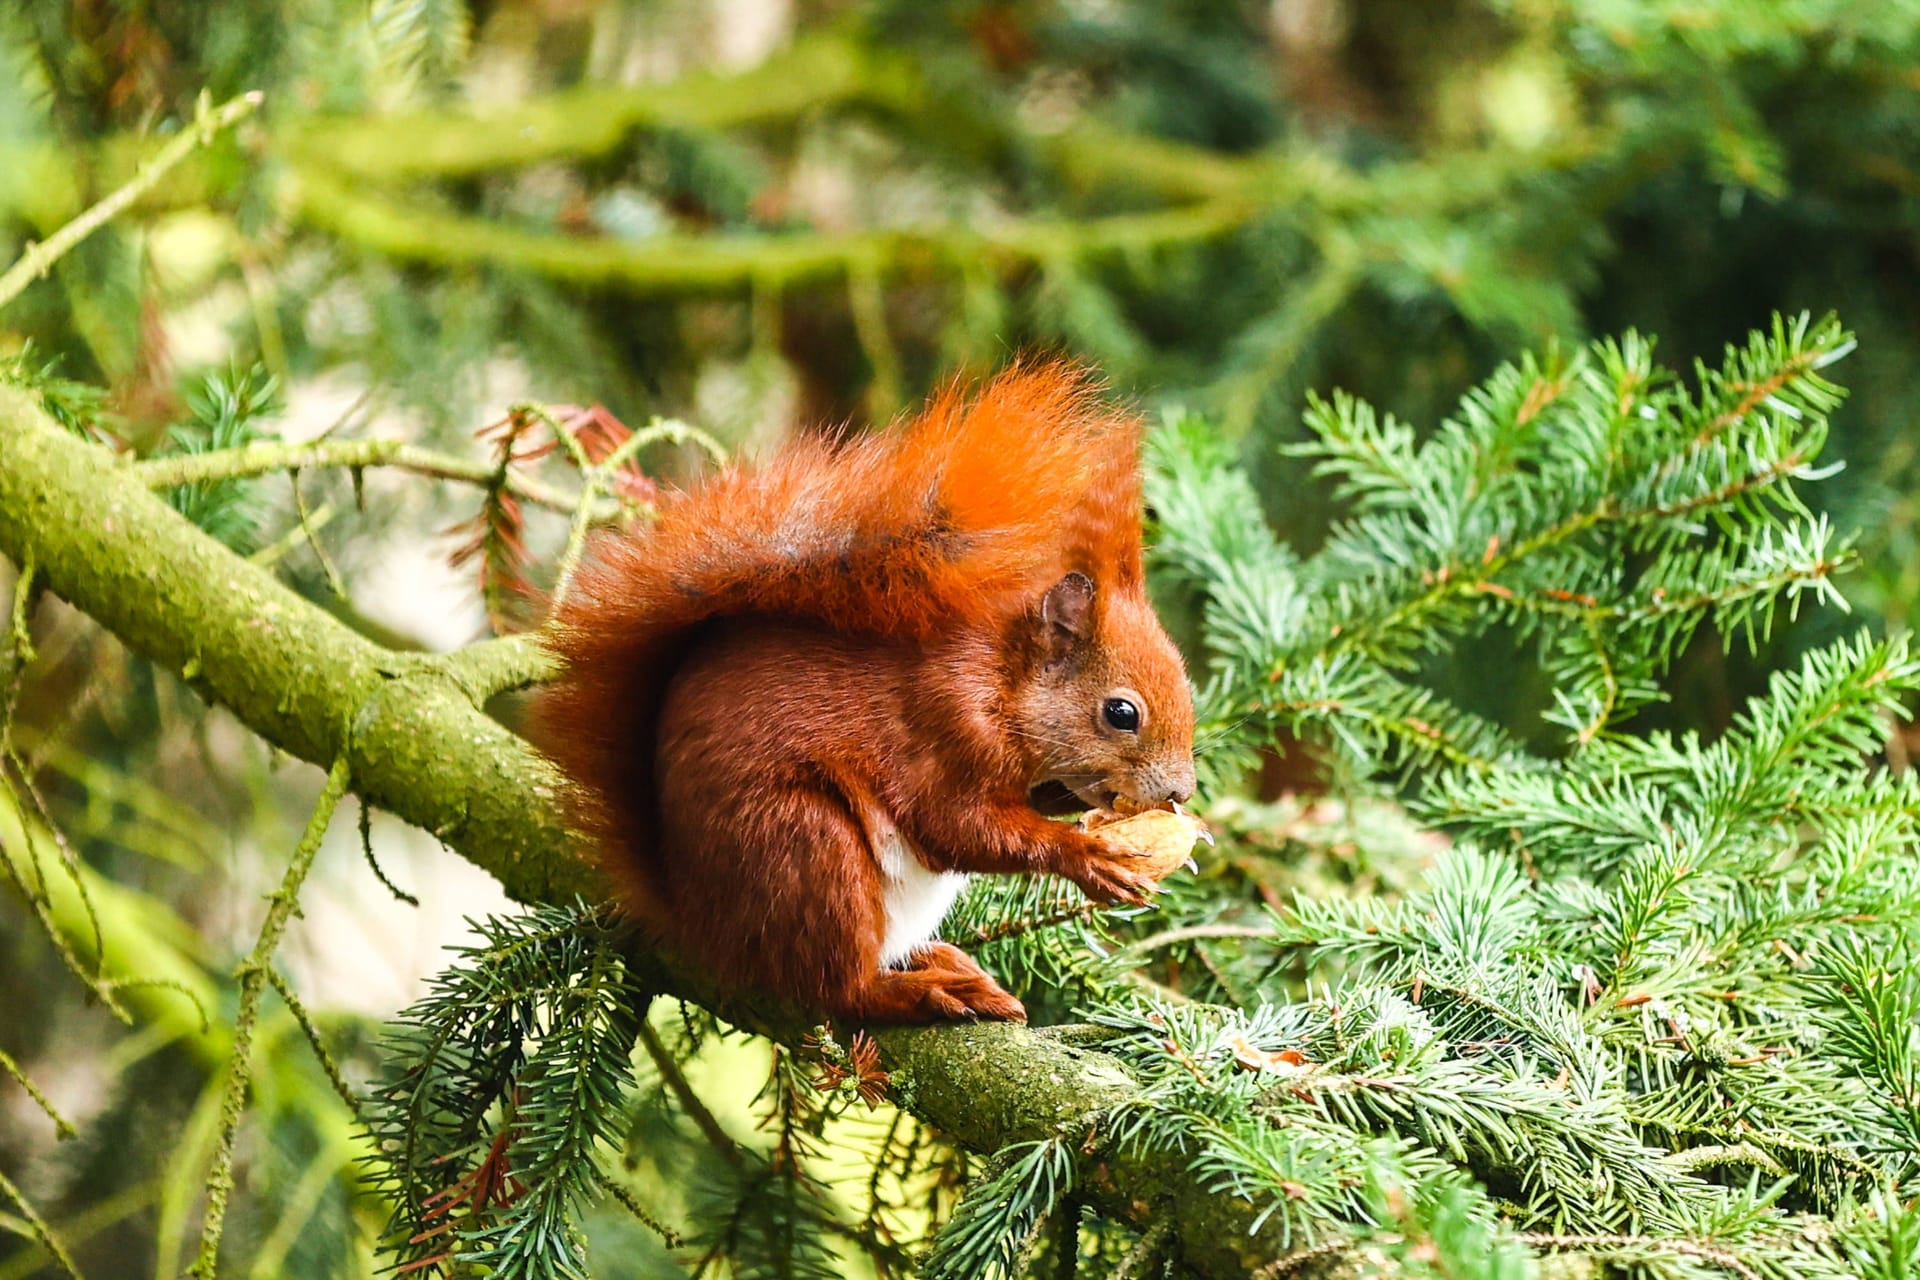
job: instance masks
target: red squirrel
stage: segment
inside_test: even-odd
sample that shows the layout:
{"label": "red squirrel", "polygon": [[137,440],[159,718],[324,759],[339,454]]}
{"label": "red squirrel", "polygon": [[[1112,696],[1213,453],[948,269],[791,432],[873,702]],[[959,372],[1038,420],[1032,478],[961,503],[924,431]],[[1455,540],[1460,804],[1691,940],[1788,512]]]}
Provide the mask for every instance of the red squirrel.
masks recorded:
{"label": "red squirrel", "polygon": [[1193,793],[1193,705],[1182,661],[1144,594],[1138,420],[1101,402],[1087,373],[1060,362],[1012,367],[971,395],[950,387],[905,426],[847,441],[802,440],[758,468],[730,468],[696,490],[671,496],[642,533],[599,535],[545,638],[563,670],[536,698],[531,736],[575,783],[577,817],[634,915],[672,948],[729,986],[761,988],[860,1023],[1024,1018],[1023,1006],[965,953],[933,936],[970,872],[1062,875],[1102,902],[1143,901],[1153,882],[1128,856],[1056,817],[1076,809],[1175,804]]}

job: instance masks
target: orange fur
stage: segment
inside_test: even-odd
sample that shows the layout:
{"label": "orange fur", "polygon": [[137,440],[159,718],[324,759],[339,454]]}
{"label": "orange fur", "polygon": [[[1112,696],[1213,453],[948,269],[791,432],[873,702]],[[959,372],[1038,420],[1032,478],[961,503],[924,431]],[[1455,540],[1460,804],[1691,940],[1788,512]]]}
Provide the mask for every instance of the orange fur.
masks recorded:
{"label": "orange fur", "polygon": [[[844,1013],[897,1020],[1018,1011],[985,975],[962,973],[946,950],[923,951],[940,980],[902,979],[878,959],[889,885],[875,831],[900,830],[926,870],[1039,870],[1067,874],[1114,897],[1138,893],[1094,842],[1021,806],[1036,777],[1110,790],[1191,788],[1191,711],[1182,670],[1142,593],[1137,421],[1101,403],[1087,374],[1060,363],[1017,365],[971,397],[949,386],[908,426],[848,442],[801,442],[760,468],[735,468],[667,502],[645,533],[597,538],[547,639],[565,669],[535,704],[534,738],[578,784],[578,816],[637,912],[671,943],[709,959],[729,980],[767,985]],[[1041,600],[1073,572],[1096,584],[1090,639],[1066,657],[1047,657]],[[1122,685],[1153,701],[1152,728],[1117,746],[1081,723],[1087,700]],[[997,815],[963,848],[947,838],[941,818],[990,803]]]}

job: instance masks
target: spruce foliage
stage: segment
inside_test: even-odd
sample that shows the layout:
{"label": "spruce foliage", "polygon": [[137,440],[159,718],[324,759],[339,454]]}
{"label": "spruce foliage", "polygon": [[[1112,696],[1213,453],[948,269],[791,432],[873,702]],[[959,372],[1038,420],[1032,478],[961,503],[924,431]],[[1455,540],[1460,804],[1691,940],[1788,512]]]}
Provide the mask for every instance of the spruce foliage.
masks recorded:
{"label": "spruce foliage", "polygon": [[[1202,605],[1215,795],[1274,743],[1320,752],[1349,788],[1395,783],[1412,820],[1448,838],[1403,894],[1300,892],[1270,908],[1248,903],[1247,857],[1220,858],[1124,931],[1103,975],[1110,990],[1120,969],[1159,984],[1082,1008],[1147,1088],[1147,1100],[1109,1119],[1103,1142],[1180,1151],[1215,1193],[1251,1200],[1294,1250],[1390,1257],[1398,1274],[1531,1275],[1528,1251],[1576,1251],[1648,1274],[1836,1275],[1900,1273],[1886,1208],[1913,1171],[1914,909],[1912,776],[1871,761],[1920,681],[1905,641],[1856,636],[1815,652],[1775,679],[1720,738],[1631,732],[1634,712],[1659,699],[1674,657],[1703,628],[1750,646],[1805,597],[1828,602],[1845,547],[1802,500],[1840,392],[1821,373],[1852,346],[1837,324],[1779,320],[1687,385],[1652,363],[1652,343],[1636,336],[1503,367],[1426,437],[1346,396],[1313,401],[1304,456],[1348,507],[1316,554],[1299,558],[1267,534],[1250,486],[1202,421],[1175,416],[1152,441],[1159,569]],[[1503,628],[1538,657],[1559,693],[1536,748],[1420,683],[1422,662]],[[1053,1195],[1038,1168],[1020,1187],[985,1181],[1008,1240],[1029,1236],[1031,1204]],[[1260,806],[1226,807],[1246,847],[1268,843]],[[948,1229],[976,1256],[985,1209],[972,1198]],[[1058,936],[1038,929],[1022,945],[1039,951]],[[1463,1231],[1477,1243],[1448,1258]]]}
{"label": "spruce foliage", "polygon": [[[278,380],[257,365],[251,369],[208,376],[188,399],[189,420],[168,429],[166,444],[152,456],[169,457],[236,449],[273,436],[259,427],[258,420],[277,412]],[[252,550],[256,517],[251,486],[231,478],[193,482],[168,491],[168,501],[188,519],[240,552]]]}
{"label": "spruce foliage", "polygon": [[368,1097],[365,1122],[376,1151],[372,1183],[394,1208],[386,1243],[404,1272],[480,1268],[497,1277],[586,1277],[578,1217],[583,1202],[599,1192],[601,1164],[616,1143],[623,1101],[631,1089],[636,1006],[606,913],[548,908],[477,923],[482,939],[436,979],[428,995],[396,1018],[384,1048],[385,1070]]}
{"label": "spruce foliage", "polygon": [[[1840,390],[1822,373],[1852,345],[1837,323],[1785,318],[1685,381],[1654,364],[1652,342],[1634,335],[1501,368],[1434,432],[1419,433],[1344,395],[1312,401],[1300,465],[1333,486],[1348,512],[1311,556],[1288,551],[1268,531],[1249,483],[1204,421],[1174,413],[1150,441],[1157,572],[1200,613],[1209,798],[1226,840],[1147,910],[1098,912],[1068,886],[981,879],[947,924],[1039,1009],[1124,1066],[1142,1091],[1093,1127],[997,1152],[949,1212],[937,1196],[920,1274],[951,1280],[1055,1272],[1181,1274],[1162,1236],[1086,1212],[1074,1189],[1100,1158],[1172,1154],[1208,1195],[1249,1203],[1283,1273],[1528,1278],[1546,1255],[1576,1253],[1613,1273],[1663,1277],[1900,1277],[1920,1260],[1903,1194],[1920,1160],[1920,981],[1912,953],[1920,890],[1911,859],[1920,783],[1872,759],[1920,683],[1904,639],[1844,638],[1781,672],[1720,737],[1635,731],[1635,715],[1660,700],[1676,654],[1703,634],[1751,647],[1803,600],[1831,603],[1845,548],[1804,500]],[[621,1113],[632,1035],[600,917],[551,912],[502,923],[399,1024],[373,1114],[398,1261],[442,1258],[441,1204],[472,1204],[448,1237],[505,1275],[576,1275],[581,1212]],[[959,1153],[890,1128],[875,1150],[864,1219],[830,1189],[828,1136],[860,1099],[911,1103],[911,1081],[887,1082],[865,1047],[820,1034],[817,1076],[780,1048],[756,1108],[775,1139],[770,1149],[729,1135],[683,1074],[712,1029],[640,1030],[660,1079],[640,1093],[686,1114],[708,1150],[688,1214],[687,1255],[742,1275],[834,1275],[845,1247],[889,1275],[910,1256],[879,1188],[960,1176]],[[1423,683],[1427,660],[1502,632],[1544,667],[1560,694],[1538,727],[1496,724]],[[1249,798],[1247,768],[1274,749],[1315,754],[1346,809],[1315,818]],[[498,1209],[466,1190],[489,1159],[512,1171]],[[634,1131],[672,1145],[657,1111]]]}

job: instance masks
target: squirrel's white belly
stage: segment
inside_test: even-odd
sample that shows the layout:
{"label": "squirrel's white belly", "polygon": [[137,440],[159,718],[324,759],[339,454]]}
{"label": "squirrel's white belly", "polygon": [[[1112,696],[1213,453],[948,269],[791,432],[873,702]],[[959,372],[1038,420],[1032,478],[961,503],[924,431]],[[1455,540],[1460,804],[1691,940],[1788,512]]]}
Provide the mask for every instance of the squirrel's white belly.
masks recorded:
{"label": "squirrel's white belly", "polygon": [[932,871],[926,867],[910,843],[885,819],[869,822],[869,833],[884,881],[883,896],[886,926],[879,963],[885,968],[897,966],[934,938],[938,927],[969,879],[962,873]]}

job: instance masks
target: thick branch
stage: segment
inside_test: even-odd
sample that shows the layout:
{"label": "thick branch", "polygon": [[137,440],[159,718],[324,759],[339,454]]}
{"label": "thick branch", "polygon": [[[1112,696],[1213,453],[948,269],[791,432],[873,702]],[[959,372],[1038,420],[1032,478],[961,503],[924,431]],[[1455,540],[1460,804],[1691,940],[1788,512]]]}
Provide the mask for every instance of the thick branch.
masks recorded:
{"label": "thick branch", "polygon": [[448,110],[381,116],[318,119],[305,125],[294,140],[295,150],[360,178],[387,180],[417,175],[466,175],[560,158],[586,159],[607,153],[640,128],[716,130],[793,117],[851,99],[909,104],[918,93],[917,79],[904,63],[875,57],[845,37],[817,36],[802,40],[750,70],[727,75],[700,72],[666,84],[624,86],[588,85],[486,110]]}
{"label": "thick branch", "polygon": [[[25,392],[0,386],[0,555],[34,562],[46,585],[155,663],[179,675],[281,749],[323,765],[345,756],[355,788],[369,800],[435,833],[524,901],[560,901],[595,888],[572,849],[555,802],[555,776],[521,742],[478,709],[489,688],[539,670],[523,641],[504,642],[442,659],[395,654],[371,643],[208,537],[147,491],[135,470],[59,429]],[[904,1103],[966,1146],[980,1151],[1061,1132],[1083,1140],[1105,1112],[1138,1096],[1138,1087],[1115,1061],[1021,1026],[994,1024],[885,1032],[878,1038]],[[1096,1146],[1082,1183],[1089,1204],[1142,1226],[1155,1219],[1174,1224],[1183,1258],[1208,1275],[1244,1275],[1284,1252],[1272,1228],[1250,1233],[1254,1207],[1198,1188],[1181,1153],[1109,1155]],[[711,988],[701,974],[657,954],[636,953],[635,962],[649,984],[711,1007],[736,1024],[797,1044],[812,1018]]]}
{"label": "thick branch", "polygon": [[144,488],[136,471],[52,425],[26,392],[0,386],[0,552],[18,561],[31,557],[47,585],[156,664],[179,675],[205,697],[231,710],[266,740],[303,759],[326,766],[346,750],[356,789],[369,800],[432,832],[499,878],[513,896],[530,901],[593,891],[594,879],[567,851],[564,830],[551,802],[558,781],[512,734],[475,710],[459,665],[448,659],[391,652],[367,640],[198,530]]}
{"label": "thick branch", "polygon": [[[607,154],[640,130],[655,129],[718,131],[791,120],[828,108],[858,105],[902,119],[937,120],[950,144],[954,135],[994,134],[987,145],[1005,146],[1004,122],[966,103],[931,92],[911,58],[873,48],[846,34],[815,33],[747,70],[724,75],[700,72],[666,83],[576,86],[514,103],[363,117],[322,117],[300,124],[290,140],[293,154],[354,178],[385,182],[430,176],[465,176],[555,160],[586,160]],[[1112,183],[1177,202],[1253,193],[1280,180],[1268,159],[1228,156],[1208,149],[1085,123],[1033,140],[1067,181],[1084,189]]]}
{"label": "thick branch", "polygon": [[845,275],[856,268],[913,274],[952,269],[983,258],[1001,267],[1069,261],[1215,239],[1243,225],[1260,211],[1259,204],[1230,197],[1176,208],[1077,220],[1027,220],[985,230],[954,226],[921,230],[869,230],[841,233],[789,234],[665,235],[639,242],[568,236],[521,229],[497,221],[396,202],[317,167],[294,179],[302,217],[334,234],[393,258],[442,266],[480,263],[535,272],[559,279],[652,292],[718,292],[754,286],[777,287]]}

